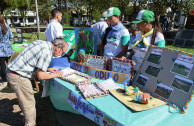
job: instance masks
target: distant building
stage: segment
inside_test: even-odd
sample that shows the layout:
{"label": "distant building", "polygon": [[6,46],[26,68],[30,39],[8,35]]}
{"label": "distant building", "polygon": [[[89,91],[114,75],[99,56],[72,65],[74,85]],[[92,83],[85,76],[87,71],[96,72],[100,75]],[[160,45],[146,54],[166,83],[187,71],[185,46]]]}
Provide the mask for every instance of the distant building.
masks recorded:
{"label": "distant building", "polygon": [[21,13],[18,13],[20,12],[16,9],[17,10],[13,10],[8,14],[7,15],[5,14],[4,13],[6,22],[9,26],[25,26],[36,25],[36,13],[34,12],[29,10],[28,12],[27,10],[25,16],[22,16]]}

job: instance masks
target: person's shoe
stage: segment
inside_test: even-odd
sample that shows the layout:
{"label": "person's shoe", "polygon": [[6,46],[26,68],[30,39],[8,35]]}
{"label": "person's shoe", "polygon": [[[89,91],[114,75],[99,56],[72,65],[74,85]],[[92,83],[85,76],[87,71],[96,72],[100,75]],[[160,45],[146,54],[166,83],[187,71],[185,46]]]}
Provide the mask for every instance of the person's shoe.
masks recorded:
{"label": "person's shoe", "polygon": [[7,87],[8,82],[3,82],[4,87]]}
{"label": "person's shoe", "polygon": [[0,91],[7,87],[7,82],[3,82],[1,83],[0,84]]}
{"label": "person's shoe", "polygon": [[0,83],[0,91],[4,89],[3,83]]}

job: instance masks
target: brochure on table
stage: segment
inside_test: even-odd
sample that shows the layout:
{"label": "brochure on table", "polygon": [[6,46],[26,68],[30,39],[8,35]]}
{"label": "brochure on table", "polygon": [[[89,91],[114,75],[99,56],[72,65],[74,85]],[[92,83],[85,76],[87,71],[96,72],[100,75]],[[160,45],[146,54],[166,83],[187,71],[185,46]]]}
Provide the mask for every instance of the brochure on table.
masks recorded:
{"label": "brochure on table", "polygon": [[158,47],[150,46],[141,66],[133,79],[133,84],[139,87],[140,87],[147,92],[148,92],[153,96],[158,98],[166,102],[172,106],[176,109],[179,109],[183,114],[188,107],[188,104],[191,100],[192,95],[194,87],[194,57],[190,54],[179,51],[163,48]]}

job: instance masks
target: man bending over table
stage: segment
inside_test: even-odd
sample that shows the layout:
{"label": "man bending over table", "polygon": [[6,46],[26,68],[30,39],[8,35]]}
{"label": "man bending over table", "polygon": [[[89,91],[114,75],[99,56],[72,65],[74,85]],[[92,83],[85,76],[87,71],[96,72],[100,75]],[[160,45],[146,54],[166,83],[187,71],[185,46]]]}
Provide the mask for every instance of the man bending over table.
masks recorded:
{"label": "man bending over table", "polygon": [[[54,68],[48,68],[49,65],[52,57],[56,57],[61,56],[66,52],[68,48],[68,44],[65,40],[60,38],[61,39],[56,39],[51,42],[47,42],[40,40],[35,41],[32,43],[21,52],[8,66],[7,77],[8,81],[15,92],[19,102],[21,109],[24,114],[25,120],[25,126],[32,126],[36,125],[36,112],[34,95],[32,85],[30,79],[32,79],[36,77],[40,80],[45,80],[54,78],[59,77],[61,77],[63,73],[62,71],[58,71]],[[46,72],[47,70],[51,72],[53,73],[51,74],[50,74]]]}

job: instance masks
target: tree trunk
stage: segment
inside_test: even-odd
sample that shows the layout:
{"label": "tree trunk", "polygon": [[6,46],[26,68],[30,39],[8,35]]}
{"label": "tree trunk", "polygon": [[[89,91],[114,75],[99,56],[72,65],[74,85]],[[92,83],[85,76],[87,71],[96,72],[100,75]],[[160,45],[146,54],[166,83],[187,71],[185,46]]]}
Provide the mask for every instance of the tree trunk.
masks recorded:
{"label": "tree trunk", "polygon": [[23,21],[23,25],[26,26],[26,10],[24,10]]}
{"label": "tree trunk", "polygon": [[65,0],[65,11],[68,12],[68,0]]}
{"label": "tree trunk", "polygon": [[168,30],[172,31],[174,28],[174,22],[176,13],[174,12],[172,12],[170,23],[170,29]]}
{"label": "tree trunk", "polygon": [[183,29],[185,29],[186,24],[188,17],[188,15],[185,15],[184,24],[183,25]]}

